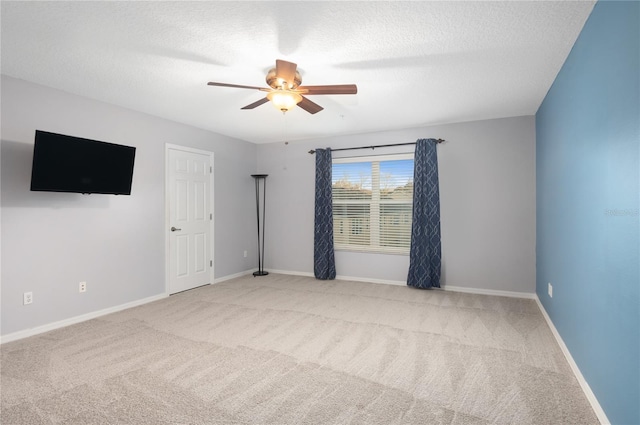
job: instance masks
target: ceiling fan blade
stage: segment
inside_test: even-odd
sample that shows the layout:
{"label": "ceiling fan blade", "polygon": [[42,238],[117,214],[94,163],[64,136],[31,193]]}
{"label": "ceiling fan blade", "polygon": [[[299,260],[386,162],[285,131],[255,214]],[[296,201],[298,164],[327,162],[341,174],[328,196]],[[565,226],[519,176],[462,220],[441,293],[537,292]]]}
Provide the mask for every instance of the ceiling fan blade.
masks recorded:
{"label": "ceiling fan blade", "polygon": [[240,109],[244,110],[251,109],[257,108],[256,107],[268,102],[270,100],[266,97],[255,102],[245,106]]}
{"label": "ceiling fan blade", "polygon": [[290,62],[278,59],[276,62],[276,78],[284,80],[290,85],[289,88],[294,83],[296,74],[297,64]]}
{"label": "ceiling fan blade", "polygon": [[344,85],[332,85],[310,86],[302,86],[298,87],[298,90],[304,91],[306,90],[305,94],[310,95],[318,95],[341,94],[357,94],[357,86],[354,84],[346,84]]}
{"label": "ceiling fan blade", "polygon": [[206,83],[211,86],[229,87],[233,88],[237,88],[254,89],[265,91],[269,91],[270,90],[262,87],[252,86],[251,86],[232,84],[225,83],[211,82]]}
{"label": "ceiling fan blade", "polygon": [[297,105],[306,111],[312,114],[314,114],[324,109],[324,108],[317,104],[311,101],[303,96],[302,99]]}

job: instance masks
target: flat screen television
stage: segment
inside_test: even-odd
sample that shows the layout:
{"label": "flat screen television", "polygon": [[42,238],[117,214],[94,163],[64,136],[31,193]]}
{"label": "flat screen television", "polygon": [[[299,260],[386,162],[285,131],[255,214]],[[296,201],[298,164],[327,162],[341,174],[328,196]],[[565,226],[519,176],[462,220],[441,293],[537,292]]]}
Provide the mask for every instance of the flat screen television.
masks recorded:
{"label": "flat screen television", "polygon": [[130,195],[132,183],[135,154],[136,148],[132,147],[48,132],[36,129],[31,182],[31,191],[70,192],[88,194],[92,193],[124,195]]}

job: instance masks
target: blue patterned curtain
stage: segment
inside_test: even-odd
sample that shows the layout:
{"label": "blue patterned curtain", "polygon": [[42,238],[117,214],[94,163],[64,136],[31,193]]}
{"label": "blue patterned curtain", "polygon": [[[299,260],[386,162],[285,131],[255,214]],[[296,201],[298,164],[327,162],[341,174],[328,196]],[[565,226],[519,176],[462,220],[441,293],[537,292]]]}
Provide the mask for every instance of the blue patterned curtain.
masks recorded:
{"label": "blue patterned curtain", "polygon": [[332,162],[331,149],[316,149],[315,212],[314,247],[314,274],[317,279],[335,279],[336,275],[334,251],[333,226],[332,195]]}
{"label": "blue patterned curtain", "polygon": [[417,139],[414,161],[414,183],[413,216],[410,255],[410,262],[407,285],[420,288],[440,287],[441,261],[440,213],[437,153],[436,147],[437,143],[435,139]]}

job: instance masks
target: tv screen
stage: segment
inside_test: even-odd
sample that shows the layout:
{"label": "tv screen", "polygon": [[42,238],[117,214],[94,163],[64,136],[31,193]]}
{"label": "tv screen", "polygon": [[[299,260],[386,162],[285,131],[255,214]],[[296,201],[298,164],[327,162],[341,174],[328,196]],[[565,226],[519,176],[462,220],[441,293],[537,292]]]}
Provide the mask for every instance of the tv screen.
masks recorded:
{"label": "tv screen", "polygon": [[37,130],[36,129],[31,184],[31,191],[42,191],[130,195],[132,183],[134,162],[136,148]]}

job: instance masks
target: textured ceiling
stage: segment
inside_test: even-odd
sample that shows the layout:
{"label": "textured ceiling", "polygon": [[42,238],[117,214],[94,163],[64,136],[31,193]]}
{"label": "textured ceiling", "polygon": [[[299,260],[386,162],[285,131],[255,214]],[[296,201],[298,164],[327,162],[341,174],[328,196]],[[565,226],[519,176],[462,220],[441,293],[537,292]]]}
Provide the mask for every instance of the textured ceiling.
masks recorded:
{"label": "textured ceiling", "polygon": [[[421,126],[425,125],[534,114],[556,76],[593,7],[594,1],[472,2],[186,2],[147,1],[129,2],[1,2],[1,69],[4,74],[256,143],[263,143]],[[265,96],[259,91],[206,86],[208,80],[263,87],[265,74],[279,58],[297,63],[305,85],[358,84],[358,95],[309,96],[326,109],[312,116],[298,107],[284,115],[268,104],[249,111],[240,108]]]}

